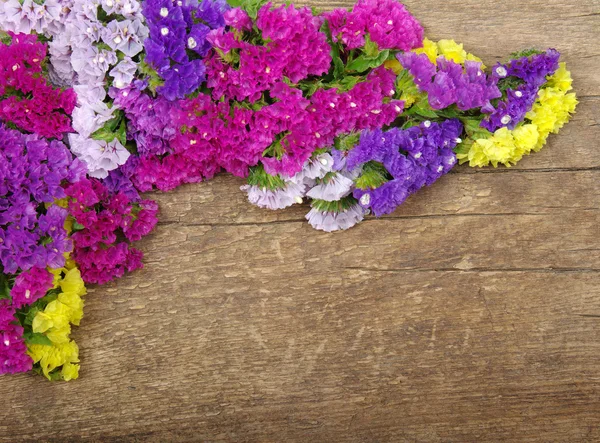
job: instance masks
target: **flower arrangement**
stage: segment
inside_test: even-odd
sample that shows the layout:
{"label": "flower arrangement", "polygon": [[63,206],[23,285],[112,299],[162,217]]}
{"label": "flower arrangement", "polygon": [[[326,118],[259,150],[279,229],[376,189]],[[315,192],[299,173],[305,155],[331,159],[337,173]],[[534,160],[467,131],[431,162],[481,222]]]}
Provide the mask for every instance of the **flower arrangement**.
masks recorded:
{"label": "flower arrangement", "polygon": [[348,229],[371,214],[377,217],[389,214],[420,189],[434,183],[461,162],[473,167],[512,166],[524,156],[542,149],[551,133],[557,133],[573,114],[577,104],[569,72],[555,49],[522,51],[488,70],[480,59],[452,40],[429,41],[419,21],[397,0],[358,0],[353,8],[320,13],[306,7],[276,6],[263,0],[94,0],[0,0],[0,374],[34,371],[52,380],[72,380],[79,375],[78,345],[70,338],[71,327],[81,323],[86,285],[105,284],[142,266],[142,253],[132,245],[150,233],[157,223],[158,206],[141,194],[153,190],[168,191],[187,183],[201,182],[225,171],[247,180],[241,188],[251,204],[273,210],[309,202],[307,220],[312,227],[329,232]]}

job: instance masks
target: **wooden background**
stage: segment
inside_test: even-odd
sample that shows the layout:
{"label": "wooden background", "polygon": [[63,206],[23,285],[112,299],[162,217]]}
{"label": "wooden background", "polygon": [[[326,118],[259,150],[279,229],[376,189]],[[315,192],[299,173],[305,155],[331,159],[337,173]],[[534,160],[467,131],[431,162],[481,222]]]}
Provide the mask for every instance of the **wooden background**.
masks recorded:
{"label": "wooden background", "polygon": [[[327,234],[314,231],[303,221],[306,207],[271,213],[248,205],[239,191],[240,180],[227,176],[156,197],[162,206],[162,221],[155,234],[140,244],[147,256],[145,269],[108,286],[93,289],[87,298],[86,319],[74,335],[81,348],[82,368],[80,381],[52,384],[31,375],[0,377],[0,441],[77,441],[398,442],[470,442],[489,441],[600,442],[600,0],[406,0],[407,6],[423,23],[430,39],[455,38],[491,65],[516,50],[532,46],[559,48],[572,70],[580,102],[576,118],[540,152],[525,159],[516,168],[476,170],[460,167],[383,220],[370,220],[345,233]],[[350,5],[349,1],[313,1],[313,5],[327,8]]]}

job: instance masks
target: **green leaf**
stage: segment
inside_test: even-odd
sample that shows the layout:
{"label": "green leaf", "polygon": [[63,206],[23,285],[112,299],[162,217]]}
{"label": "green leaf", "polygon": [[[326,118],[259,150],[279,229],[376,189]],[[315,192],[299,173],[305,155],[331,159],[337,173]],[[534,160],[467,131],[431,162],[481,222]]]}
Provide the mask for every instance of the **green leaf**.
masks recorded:
{"label": "green leaf", "polygon": [[85,226],[77,222],[73,222],[72,228],[73,232],[77,232],[85,229]]}
{"label": "green leaf", "polygon": [[414,110],[415,108],[415,113],[420,116],[433,119],[438,117],[438,114],[431,109],[427,104],[427,106],[422,103],[418,103],[413,106]]}
{"label": "green leaf", "polygon": [[355,87],[357,84],[365,80],[363,77],[357,76],[345,76],[340,80],[339,84],[342,91],[348,91]]}
{"label": "green leaf", "polygon": [[367,34],[365,39],[364,52],[367,57],[371,58],[375,58],[379,56],[379,48],[377,44],[370,39],[370,35],[368,34]]}
{"label": "green leaf", "polygon": [[322,212],[334,212],[338,213],[348,209],[356,205],[358,202],[351,194],[338,201],[331,202],[322,200],[312,199],[311,206],[315,209]]}
{"label": "green leaf", "polygon": [[285,188],[286,184],[284,180],[279,176],[274,176],[267,173],[261,163],[260,165],[250,168],[250,172],[248,178],[248,184],[253,186],[257,186],[260,188],[265,188],[269,190],[275,190]]}
{"label": "green leaf", "polygon": [[269,0],[231,0],[235,3],[240,3],[235,7],[240,7],[247,12],[251,19],[256,20],[258,12],[265,4],[267,4]]}
{"label": "green leaf", "polygon": [[27,332],[23,334],[25,341],[28,346],[33,345],[41,345],[52,346],[52,342],[45,334],[40,333]]}
{"label": "green leaf", "polygon": [[10,293],[10,284],[9,286],[8,275],[7,277],[4,273],[0,274],[0,300],[5,299],[9,299],[11,298]]}
{"label": "green leaf", "polygon": [[375,57],[369,57],[364,54],[353,60],[346,66],[346,71],[352,72],[356,72],[360,73],[365,71],[371,68],[375,68],[382,65],[387,59],[389,55],[389,50],[384,50]]}
{"label": "green leaf", "polygon": [[123,111],[115,111],[115,117],[105,123],[104,126],[92,134],[91,138],[95,140],[104,141],[108,143],[112,142],[116,137],[123,145],[126,140],[126,123]]}
{"label": "green leaf", "polygon": [[331,54],[333,66],[333,75],[334,79],[339,78],[343,74],[344,70],[344,64],[340,56],[340,49],[338,44],[332,40],[333,38],[329,23],[326,19],[322,26],[321,31],[325,33],[329,44],[331,48]]}
{"label": "green leaf", "polygon": [[344,151],[348,151],[354,148],[358,143],[360,139],[360,133],[351,133],[346,135],[338,137],[334,140],[334,145],[337,150]]}
{"label": "green leaf", "polygon": [[126,131],[126,127],[127,127],[125,118],[124,120],[123,118],[119,127],[117,131],[116,132],[116,137],[123,146],[125,146],[127,142]]}
{"label": "green leaf", "polygon": [[363,165],[363,171],[360,177],[356,181],[356,187],[359,189],[375,189],[389,181],[388,177],[389,175],[387,170],[380,162],[371,161]]}

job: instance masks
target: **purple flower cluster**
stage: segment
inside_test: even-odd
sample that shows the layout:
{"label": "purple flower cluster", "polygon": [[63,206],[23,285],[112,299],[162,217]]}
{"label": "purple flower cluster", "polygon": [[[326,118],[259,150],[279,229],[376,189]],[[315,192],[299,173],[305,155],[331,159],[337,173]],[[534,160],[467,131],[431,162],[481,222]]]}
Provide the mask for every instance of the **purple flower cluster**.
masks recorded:
{"label": "purple flower cluster", "polygon": [[266,44],[254,44],[245,40],[245,30],[252,29],[252,21],[244,11],[237,9],[230,11],[226,16],[227,23],[231,28],[227,31],[222,28],[212,31],[207,38],[217,50],[207,58],[207,86],[213,88],[212,95],[215,100],[223,98],[241,101],[248,99],[251,103],[259,100],[263,93],[286,77],[294,84],[312,75],[320,75],[328,72],[331,62],[330,48],[325,34],[319,31],[323,18],[313,16],[311,11],[308,7],[298,8],[282,6],[273,10],[269,2],[259,10],[255,25]]}
{"label": "purple flower cluster", "polygon": [[438,123],[427,121],[405,130],[394,128],[385,132],[381,130],[363,132],[358,145],[347,154],[346,161],[346,168],[351,171],[368,162],[374,161],[383,165],[393,179],[374,189],[354,189],[354,196],[365,209],[371,209],[376,216],[391,213],[411,195],[423,187],[430,185],[453,168],[456,163],[456,157],[452,149],[461,141],[460,137],[464,127],[457,118]]}
{"label": "purple flower cluster", "polygon": [[169,100],[179,99],[197,90],[204,81],[206,71],[202,58],[206,56],[212,46],[207,40],[207,36],[210,31],[225,26],[223,15],[229,8],[225,0],[203,0],[199,2],[175,2],[171,0],[145,0],[143,8],[143,13],[146,19],[150,34],[145,43],[146,53],[146,62],[150,64],[164,81],[164,85],[158,88],[158,92]]}
{"label": "purple flower cluster", "polygon": [[419,22],[406,10],[405,6],[395,0],[359,0],[350,12],[344,9],[337,9],[325,15],[330,27],[334,42],[342,42],[349,50],[359,48],[365,45],[367,32],[372,42],[376,43],[379,49],[389,49],[407,51],[416,48],[421,47],[423,43],[424,31]]}
{"label": "purple flower cluster", "polygon": [[495,105],[490,104],[482,108],[483,113],[488,114],[480,125],[492,132],[502,127],[506,127],[512,130],[524,119],[526,114],[530,111],[537,98],[540,87],[546,82],[547,76],[554,74],[559,66],[560,53],[552,48],[543,53],[520,57],[512,60],[507,64],[497,64],[493,70],[493,75],[500,83],[505,79],[516,78],[522,82],[517,86],[506,90],[506,98]]}
{"label": "purple flower cluster", "polygon": [[405,69],[411,74],[419,90],[427,93],[429,103],[432,109],[438,110],[446,108],[452,105],[456,105],[462,111],[490,106],[491,100],[502,96],[498,88],[496,77],[488,78],[481,68],[481,63],[472,61],[466,61],[464,66],[442,57],[438,58],[437,65],[431,62],[426,54],[418,54],[412,53],[398,54],[397,58]]}
{"label": "purple flower cluster", "polygon": [[46,206],[66,196],[63,187],[65,182],[77,182],[85,173],[85,166],[73,157],[64,144],[58,141],[49,142],[34,135],[24,135],[14,130],[8,129],[0,124],[0,262],[6,273],[15,274],[19,269],[28,270],[34,267],[44,268],[48,266],[58,268],[64,265],[64,253],[71,250],[72,245],[64,228],[67,211],[60,207],[53,205],[46,210]]}
{"label": "purple flower cluster", "polygon": [[73,258],[77,263],[85,282],[103,284],[134,270],[142,267],[142,253],[131,246],[129,242],[137,241],[151,232],[157,222],[158,205],[148,199],[135,204],[123,193],[112,194],[98,179],[84,179],[66,188],[66,194],[70,197],[69,210],[79,227],[72,236],[74,244]]}

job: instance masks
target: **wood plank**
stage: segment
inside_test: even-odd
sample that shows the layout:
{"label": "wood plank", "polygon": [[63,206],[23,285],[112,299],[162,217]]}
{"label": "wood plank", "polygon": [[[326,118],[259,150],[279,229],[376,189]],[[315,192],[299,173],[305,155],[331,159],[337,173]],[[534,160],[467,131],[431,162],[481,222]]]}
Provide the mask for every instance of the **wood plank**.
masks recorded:
{"label": "wood plank", "polygon": [[[394,213],[384,218],[398,218],[440,216],[493,215],[546,214],[551,215],[556,212],[567,212],[575,209],[597,211],[600,206],[600,190],[597,185],[600,178],[600,170],[576,171],[544,170],[536,172],[503,169],[507,173],[465,173],[461,168],[458,173],[445,176],[433,185],[412,196]],[[204,225],[258,224],[284,222],[301,222],[310,209],[308,205],[297,205],[283,210],[273,211],[257,208],[249,203],[244,193],[238,189],[244,180],[228,175],[222,175],[209,182],[196,185],[184,186],[170,193],[160,193],[150,194],[161,204],[160,224],[195,226]]]}
{"label": "wood plank", "polygon": [[[121,441],[516,441],[593,441],[600,437],[597,419],[600,413],[598,368],[600,363],[600,307],[600,277],[599,273],[531,272],[370,272],[332,268],[293,279],[288,276],[233,275],[216,279],[213,272],[176,272],[180,260],[170,258],[89,297],[86,325],[76,332],[86,364],[80,382],[49,384],[38,378],[19,376],[0,383],[0,396],[12,419],[0,421],[0,441],[14,441],[24,432],[30,439],[86,439],[119,437]],[[31,414],[33,400],[37,411],[53,411],[51,420],[43,413]]]}

